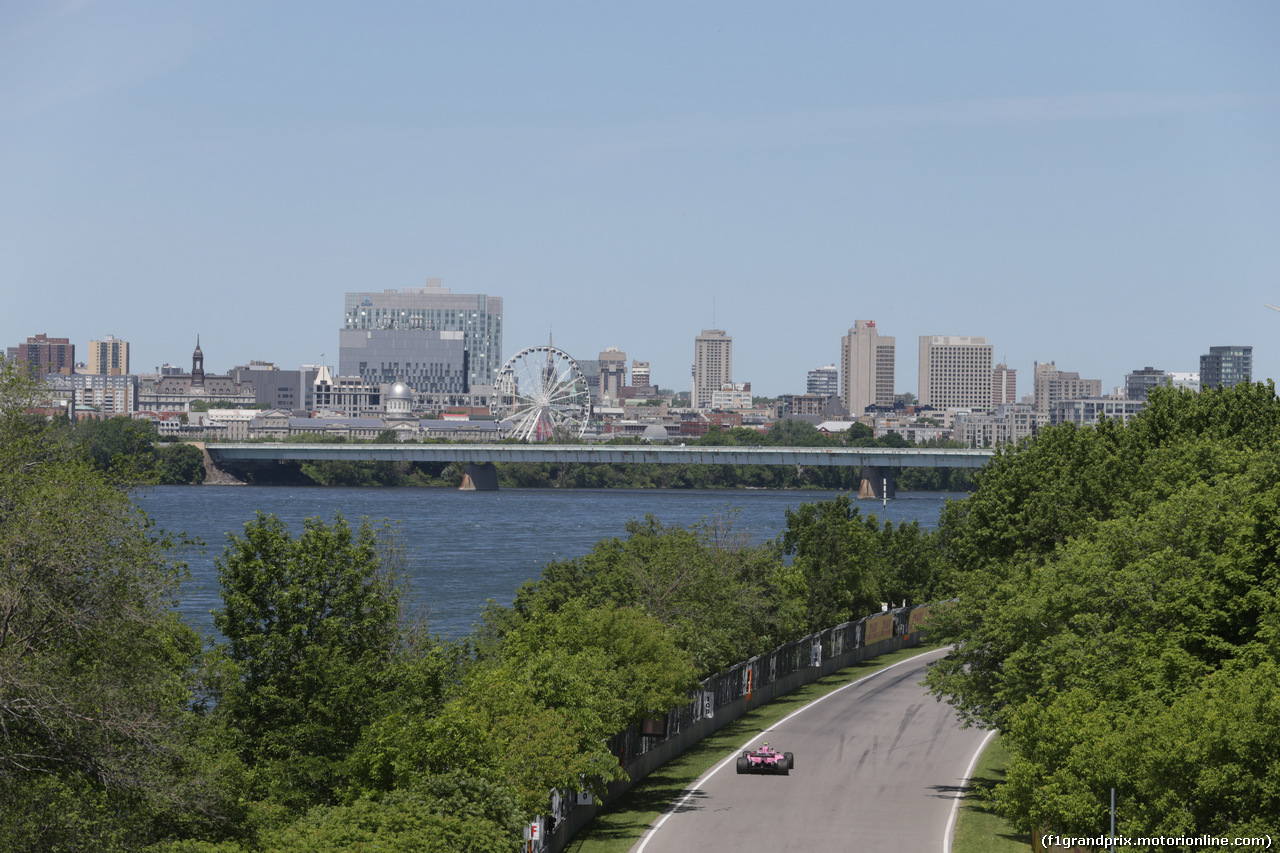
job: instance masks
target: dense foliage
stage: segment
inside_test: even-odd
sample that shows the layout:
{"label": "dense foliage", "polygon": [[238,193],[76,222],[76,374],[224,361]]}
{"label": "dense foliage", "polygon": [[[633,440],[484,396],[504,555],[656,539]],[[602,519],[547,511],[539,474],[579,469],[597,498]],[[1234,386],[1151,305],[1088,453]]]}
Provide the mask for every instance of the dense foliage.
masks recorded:
{"label": "dense foliage", "polygon": [[491,604],[486,616],[486,630],[497,637],[546,613],[557,613],[575,601],[594,607],[635,608],[655,618],[670,631],[701,677],[819,629],[859,617],[888,601],[923,601],[943,592],[947,581],[935,535],[913,523],[896,526],[863,516],[846,495],[831,501],[807,504],[787,513],[787,528],[777,540],[756,544],[735,528],[733,511],[689,528],[665,525],[652,516],[627,523],[627,537],[603,540],[585,556],[546,564],[539,579],[522,585],[510,609]]}
{"label": "dense foliage", "polygon": [[0,360],[0,836],[7,851],[132,850],[165,833],[214,829],[223,804],[219,792],[201,781],[218,757],[197,749],[186,706],[201,645],[198,637],[177,618],[172,606],[182,567],[168,559],[166,545],[127,497],[128,481],[95,467],[80,446],[65,441],[65,434],[23,414],[39,392],[14,364]]}
{"label": "dense foliage", "polygon": [[203,454],[197,446],[177,442],[163,443],[155,423],[119,416],[102,419],[86,419],[73,424],[65,417],[56,419],[48,428],[63,434],[64,440],[79,447],[92,465],[100,471],[127,478],[131,483],[153,485],[182,485],[203,483],[205,476]]}
{"label": "dense foliage", "polygon": [[944,513],[944,540],[957,565],[960,600],[943,623],[957,650],[929,674],[930,685],[975,723],[1001,727],[1015,757],[997,801],[1022,830],[1095,835],[1106,823],[1110,787],[1118,789],[1118,828],[1122,835],[1245,835],[1280,826],[1280,693],[1275,685],[1280,653],[1280,456],[1280,403],[1270,382],[1210,391],[1154,391],[1143,414],[1125,427],[1108,421],[1095,428],[1058,427],[998,457],[984,470],[977,493]]}

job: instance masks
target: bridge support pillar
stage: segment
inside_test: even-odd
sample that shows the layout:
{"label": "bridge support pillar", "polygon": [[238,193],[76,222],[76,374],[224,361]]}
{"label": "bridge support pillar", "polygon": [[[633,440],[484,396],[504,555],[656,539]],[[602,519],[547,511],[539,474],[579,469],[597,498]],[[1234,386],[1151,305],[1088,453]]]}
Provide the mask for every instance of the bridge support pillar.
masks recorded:
{"label": "bridge support pillar", "polygon": [[896,498],[896,484],[894,479],[893,468],[877,466],[862,466],[862,477],[858,494],[859,499],[873,498],[877,499]]}
{"label": "bridge support pillar", "polygon": [[495,491],[499,489],[496,467],[491,461],[484,463],[465,463],[465,472],[459,490]]}

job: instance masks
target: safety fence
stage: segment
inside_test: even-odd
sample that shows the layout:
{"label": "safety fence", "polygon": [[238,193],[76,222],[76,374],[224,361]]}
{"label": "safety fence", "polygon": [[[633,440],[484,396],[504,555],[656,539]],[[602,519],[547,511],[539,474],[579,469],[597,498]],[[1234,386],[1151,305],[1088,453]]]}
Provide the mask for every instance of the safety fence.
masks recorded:
{"label": "safety fence", "polygon": [[600,802],[586,794],[556,792],[552,797],[549,812],[526,830],[530,849],[544,853],[559,853],[576,831],[592,819],[598,812],[654,770],[709,735],[757,707],[813,681],[858,662],[919,643],[921,627],[930,612],[928,605],[887,610],[786,643],[771,652],[748,659],[704,681],[688,703],[669,712],[665,717],[647,719],[612,738],[609,747],[626,771],[627,779],[609,785],[606,795]]}

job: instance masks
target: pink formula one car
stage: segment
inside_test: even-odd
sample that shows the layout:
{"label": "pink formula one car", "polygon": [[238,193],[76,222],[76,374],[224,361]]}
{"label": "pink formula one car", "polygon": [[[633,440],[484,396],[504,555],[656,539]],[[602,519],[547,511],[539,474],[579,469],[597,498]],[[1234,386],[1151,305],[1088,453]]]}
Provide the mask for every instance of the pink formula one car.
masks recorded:
{"label": "pink formula one car", "polygon": [[774,749],[766,742],[757,750],[746,750],[738,758],[736,764],[737,773],[772,773],[787,775],[794,766],[794,759],[791,752],[780,752]]}

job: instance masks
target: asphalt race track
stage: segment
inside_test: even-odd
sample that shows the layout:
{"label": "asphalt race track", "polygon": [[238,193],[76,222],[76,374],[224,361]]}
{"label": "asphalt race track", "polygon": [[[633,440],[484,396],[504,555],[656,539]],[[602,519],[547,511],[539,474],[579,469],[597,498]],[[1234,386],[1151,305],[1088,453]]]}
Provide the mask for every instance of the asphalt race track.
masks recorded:
{"label": "asphalt race track", "polygon": [[796,766],[789,775],[736,775],[733,753],[704,776],[632,847],[633,853],[676,853],[757,849],[775,851],[944,851],[953,805],[987,732],[961,728],[952,707],[936,701],[920,686],[927,663],[946,654],[940,649],[901,663],[848,686],[804,708],[749,743],[753,747],[767,741],[777,749],[794,753]]}

